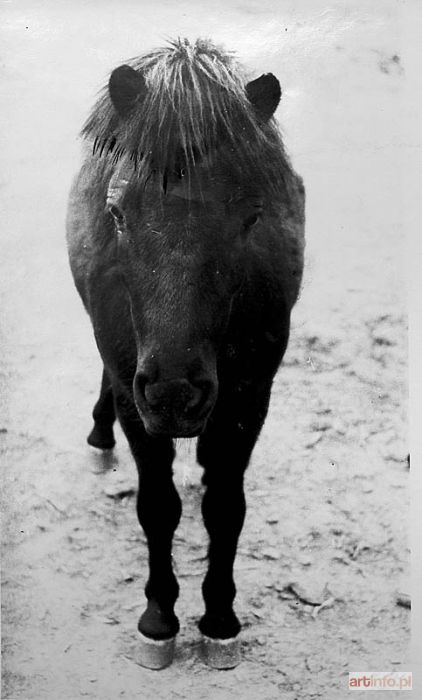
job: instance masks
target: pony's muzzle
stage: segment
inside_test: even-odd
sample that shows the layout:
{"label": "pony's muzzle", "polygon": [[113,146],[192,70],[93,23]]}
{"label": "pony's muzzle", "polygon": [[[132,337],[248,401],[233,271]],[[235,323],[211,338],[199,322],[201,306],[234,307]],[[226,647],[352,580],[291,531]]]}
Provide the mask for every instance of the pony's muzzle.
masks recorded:
{"label": "pony's muzzle", "polygon": [[134,394],[137,407],[147,432],[156,435],[161,434],[170,435],[174,437],[192,437],[200,433],[214,404],[216,395],[216,388],[211,380],[203,380],[193,383],[186,379],[178,379],[151,383],[145,374],[138,371],[134,381]]}

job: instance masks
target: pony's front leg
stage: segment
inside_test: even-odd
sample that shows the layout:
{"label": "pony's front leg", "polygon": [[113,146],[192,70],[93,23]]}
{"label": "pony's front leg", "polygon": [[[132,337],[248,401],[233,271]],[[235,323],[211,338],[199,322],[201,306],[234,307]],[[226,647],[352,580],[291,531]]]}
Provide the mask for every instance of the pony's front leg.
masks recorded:
{"label": "pony's front leg", "polygon": [[200,631],[210,640],[216,640],[208,646],[208,659],[211,664],[222,668],[234,665],[239,661],[239,644],[233,647],[220,641],[234,639],[242,628],[233,610],[236,588],[233,578],[233,568],[239,536],[241,532],[246,510],[243,483],[244,473],[267,412],[270,394],[270,385],[250,391],[235,391],[231,396],[221,393],[218,403],[204,432],[198,441],[198,461],[205,469],[203,481],[206,486],[202,507],[204,523],[209,535],[209,567],[202,586],[206,612],[199,622]]}
{"label": "pony's front leg", "polygon": [[173,535],[181,517],[181,502],[173,482],[172,469],[174,450],[172,439],[167,437],[151,437],[146,433],[135,406],[121,397],[116,397],[116,404],[119,418],[137,465],[139,477],[139,488],[137,502],[138,519],[146,535],[149,552],[149,575],[145,590],[147,606],[139,621],[138,628],[142,635],[151,640],[159,641],[172,639],[179,630],[179,622],[174,612],[174,606],[178,596],[179,588],[172,566],[172,543]]}

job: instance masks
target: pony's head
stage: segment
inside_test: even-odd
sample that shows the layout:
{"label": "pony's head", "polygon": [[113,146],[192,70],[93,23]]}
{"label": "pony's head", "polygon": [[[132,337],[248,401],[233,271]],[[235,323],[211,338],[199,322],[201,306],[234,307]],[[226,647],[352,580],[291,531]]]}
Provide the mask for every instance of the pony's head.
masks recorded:
{"label": "pony's head", "polygon": [[177,436],[196,435],[202,430],[216,400],[218,389],[217,357],[230,317],[234,298],[242,292],[253,238],[265,229],[266,218],[274,218],[278,202],[285,192],[288,168],[281,141],[272,117],[282,94],[277,79],[269,73],[248,83],[233,57],[205,41],[189,42],[180,40],[113,70],[108,86],[86,124],[83,134],[94,139],[94,151],[106,155],[115,164],[108,187],[107,208],[113,220],[118,263],[128,293],[138,358],[133,387],[138,410],[149,433]]}

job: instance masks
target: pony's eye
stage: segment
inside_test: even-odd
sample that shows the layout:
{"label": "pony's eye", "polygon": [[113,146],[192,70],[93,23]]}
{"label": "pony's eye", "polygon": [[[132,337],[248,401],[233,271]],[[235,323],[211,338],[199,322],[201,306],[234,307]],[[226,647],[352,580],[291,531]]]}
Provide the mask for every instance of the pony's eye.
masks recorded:
{"label": "pony's eye", "polygon": [[244,220],[243,225],[244,230],[247,230],[255,225],[258,221],[260,217],[260,213],[253,213]]}
{"label": "pony's eye", "polygon": [[122,222],[124,218],[122,211],[114,204],[109,207],[109,211],[117,223],[122,223]]}

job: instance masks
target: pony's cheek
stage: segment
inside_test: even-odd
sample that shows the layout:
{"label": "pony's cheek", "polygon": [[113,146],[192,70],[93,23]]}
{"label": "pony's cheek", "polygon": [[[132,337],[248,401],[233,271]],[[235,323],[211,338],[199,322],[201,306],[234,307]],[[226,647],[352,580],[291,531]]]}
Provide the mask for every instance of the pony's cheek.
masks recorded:
{"label": "pony's cheek", "polygon": [[134,258],[133,251],[133,243],[128,235],[127,231],[125,229],[117,230],[116,228],[115,235],[115,244],[116,258],[120,265],[122,271],[122,275],[126,278],[130,278],[131,266],[130,261]]}
{"label": "pony's cheek", "polygon": [[119,250],[123,251],[127,251],[133,248],[134,239],[127,227],[126,222],[122,221],[123,222],[116,222],[115,229],[115,237],[117,246]]}

